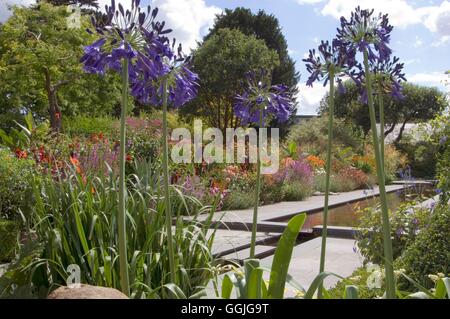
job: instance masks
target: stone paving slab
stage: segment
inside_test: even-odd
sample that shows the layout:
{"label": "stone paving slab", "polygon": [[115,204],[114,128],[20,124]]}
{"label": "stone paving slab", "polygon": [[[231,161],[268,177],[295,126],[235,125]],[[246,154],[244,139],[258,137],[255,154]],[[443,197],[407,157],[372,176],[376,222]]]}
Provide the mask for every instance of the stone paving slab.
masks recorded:
{"label": "stone paving slab", "polygon": [[[321,245],[321,238],[319,237],[299,245],[294,249],[288,273],[294,277],[296,281],[300,283],[306,290],[319,272],[320,255]],[[355,240],[349,239],[331,238],[327,238],[326,262],[325,267],[326,271],[332,272],[343,277],[349,277],[358,267],[362,266],[362,257],[353,250],[355,244]],[[323,285],[327,288],[333,287],[340,279],[336,277],[327,277]],[[261,260],[262,265],[270,268],[273,260],[273,255]]]}
{"label": "stone paving slab", "polygon": [[[220,252],[224,252],[230,250],[246,245],[250,245],[251,239],[251,231],[244,231],[226,230],[218,229],[215,236],[212,248],[212,253],[216,254]],[[280,234],[264,233],[258,232],[256,236],[257,242]],[[210,230],[211,233],[214,230]]]}
{"label": "stone paving slab", "polygon": [[[292,277],[306,289],[307,289],[319,272],[321,238],[317,238],[300,244],[294,248],[288,272]],[[327,243],[326,263],[325,266],[326,271],[332,272],[343,277],[349,277],[357,268],[362,266],[362,257],[357,253],[353,251],[355,241],[350,239],[328,238]],[[325,288],[332,288],[340,279],[336,277],[327,277],[324,282]],[[273,256],[261,259],[261,265],[270,269],[273,261]],[[295,297],[296,291],[292,287],[286,285],[285,297]],[[216,298],[211,282],[206,289],[208,298]],[[269,272],[264,272],[264,279],[269,281]],[[222,276],[218,278],[220,288]]]}

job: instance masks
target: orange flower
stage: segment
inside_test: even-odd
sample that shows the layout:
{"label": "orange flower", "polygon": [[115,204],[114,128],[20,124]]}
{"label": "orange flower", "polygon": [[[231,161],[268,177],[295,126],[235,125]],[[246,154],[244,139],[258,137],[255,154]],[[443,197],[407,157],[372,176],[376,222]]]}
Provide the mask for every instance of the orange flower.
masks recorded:
{"label": "orange flower", "polygon": [[312,155],[309,155],[307,158],[308,162],[315,168],[323,168],[325,164],[325,161],[316,156]]}
{"label": "orange flower", "polygon": [[80,174],[82,173],[79,160],[72,156],[70,158],[71,163],[73,164],[75,168],[77,173]]}
{"label": "orange flower", "polygon": [[16,148],[15,152],[16,156],[20,159],[25,159],[29,156],[28,155],[26,151],[22,151],[20,148]]}

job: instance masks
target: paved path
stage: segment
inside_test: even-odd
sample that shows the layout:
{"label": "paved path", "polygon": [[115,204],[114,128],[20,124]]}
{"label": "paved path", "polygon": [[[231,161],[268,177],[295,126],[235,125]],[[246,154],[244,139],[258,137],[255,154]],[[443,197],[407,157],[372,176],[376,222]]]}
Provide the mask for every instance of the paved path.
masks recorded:
{"label": "paved path", "polygon": [[[306,289],[307,289],[319,272],[321,238],[317,238],[301,244],[295,247],[293,253],[288,272],[292,277]],[[325,267],[326,271],[332,272],[343,277],[349,277],[357,268],[362,266],[362,258],[353,250],[355,241],[350,239],[328,238],[327,243],[326,263]],[[333,276],[325,278],[324,285],[327,288],[332,288],[340,279]],[[271,268],[273,256],[261,259],[261,265],[268,268]],[[286,284],[285,297],[294,297],[296,294],[296,290]],[[215,298],[212,282],[207,287],[207,292],[208,298]],[[264,276],[265,280],[269,280],[269,273],[265,272]],[[219,289],[220,285],[222,277],[219,277]]]}
{"label": "paved path", "polygon": [[[288,273],[306,289],[308,288],[319,272],[320,255],[321,245],[321,236],[297,246],[294,249]],[[327,244],[325,270],[334,273],[343,277],[349,277],[358,267],[362,266],[362,257],[353,250],[355,245],[355,240],[335,238],[327,237]],[[340,279],[336,277],[332,276],[325,278],[324,286],[327,288],[333,287]],[[260,262],[265,266],[270,268],[273,260],[273,256],[265,258]]]}

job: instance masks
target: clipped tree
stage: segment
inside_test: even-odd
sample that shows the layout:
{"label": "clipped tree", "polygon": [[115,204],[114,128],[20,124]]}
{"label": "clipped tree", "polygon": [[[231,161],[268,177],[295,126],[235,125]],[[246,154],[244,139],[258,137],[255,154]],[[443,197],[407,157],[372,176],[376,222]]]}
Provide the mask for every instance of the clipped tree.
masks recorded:
{"label": "clipped tree", "polygon": [[[206,41],[220,30],[224,28],[237,29],[248,36],[252,35],[264,41],[268,48],[277,51],[280,64],[273,69],[272,80],[272,84],[283,84],[289,86],[294,101],[293,106],[292,114],[296,114],[297,111],[295,97],[298,91],[297,85],[300,79],[300,74],[296,70],[294,61],[288,52],[288,45],[278,20],[274,15],[266,13],[264,10],[260,10],[256,13],[252,13],[250,9],[240,7],[233,9],[227,9],[216,17],[215,23],[204,39]],[[279,127],[281,136],[284,136],[288,128],[295,122],[292,116],[287,122],[280,123],[273,119],[269,126]]]}
{"label": "clipped tree", "polygon": [[251,70],[257,70],[262,68],[271,69],[279,65],[277,53],[273,50],[268,49],[264,42],[253,36],[247,36],[238,30],[231,30],[226,28],[220,30],[203,43],[194,53],[193,68],[200,78],[200,85],[198,98],[189,105],[180,109],[181,114],[199,116],[206,120],[209,125],[222,129],[239,126],[239,121],[233,113],[234,96],[242,91],[242,82],[247,72]]}
{"label": "clipped tree", "polygon": [[[404,82],[403,89],[404,99],[400,100],[395,99],[389,96],[385,96],[384,105],[385,120],[386,126],[384,132],[385,136],[393,132],[396,126],[400,125],[399,132],[394,142],[399,142],[403,135],[407,123],[420,123],[428,121],[432,119],[446,108],[448,104],[443,93],[436,88],[432,87],[426,87]],[[367,110],[367,105],[361,103],[359,97],[359,90],[352,80],[344,83],[346,89],[346,93],[335,94],[335,116],[339,118],[343,118],[351,121],[362,129],[366,136],[370,130],[370,122]],[[328,108],[327,102],[328,94],[321,101],[319,113],[325,113]]]}
{"label": "clipped tree", "polygon": [[30,111],[37,117],[49,118],[53,131],[61,130],[62,114],[73,115],[79,113],[96,115],[110,113],[120,95],[120,79],[112,75],[108,75],[106,79],[101,79],[97,76],[85,74],[80,63],[80,59],[83,53],[83,46],[92,42],[92,36],[85,31],[89,24],[87,17],[82,15],[80,28],[71,28],[67,22],[69,14],[65,7],[56,7],[50,4],[43,2],[29,8],[13,7],[13,14],[0,28],[0,114],[7,118],[10,114],[18,114]]}

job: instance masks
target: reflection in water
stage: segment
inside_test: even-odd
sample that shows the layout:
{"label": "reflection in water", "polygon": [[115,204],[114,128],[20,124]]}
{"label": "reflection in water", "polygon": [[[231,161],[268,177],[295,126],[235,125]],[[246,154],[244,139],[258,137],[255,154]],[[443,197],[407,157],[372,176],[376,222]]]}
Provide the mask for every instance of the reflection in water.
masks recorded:
{"label": "reflection in water", "polygon": [[[359,223],[359,217],[357,212],[361,209],[369,207],[373,207],[379,204],[379,197],[368,196],[366,199],[356,202],[346,204],[335,208],[329,209],[328,216],[328,225],[333,226],[341,226],[356,227]],[[403,191],[399,191],[388,193],[387,196],[388,208],[392,211],[396,210],[403,202],[413,199],[416,196],[411,196],[411,194],[407,194]],[[302,230],[311,231],[314,226],[321,225],[323,224],[323,211],[315,213],[309,214],[308,215]]]}

